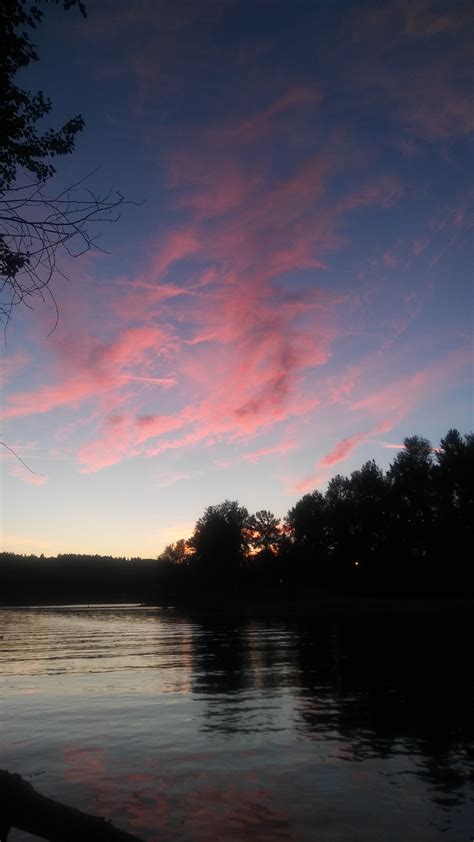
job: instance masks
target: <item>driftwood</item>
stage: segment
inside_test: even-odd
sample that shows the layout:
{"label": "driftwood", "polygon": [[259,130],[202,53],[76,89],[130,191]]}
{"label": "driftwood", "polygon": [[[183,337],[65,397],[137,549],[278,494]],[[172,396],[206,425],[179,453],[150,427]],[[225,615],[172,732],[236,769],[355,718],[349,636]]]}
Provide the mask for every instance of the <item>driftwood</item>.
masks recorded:
{"label": "driftwood", "polygon": [[63,805],[38,793],[31,784],[22,779],[20,775],[0,770],[0,842],[6,842],[9,831],[12,827],[53,842],[117,842],[143,842],[139,838],[116,828],[105,819],[89,815],[77,809]]}

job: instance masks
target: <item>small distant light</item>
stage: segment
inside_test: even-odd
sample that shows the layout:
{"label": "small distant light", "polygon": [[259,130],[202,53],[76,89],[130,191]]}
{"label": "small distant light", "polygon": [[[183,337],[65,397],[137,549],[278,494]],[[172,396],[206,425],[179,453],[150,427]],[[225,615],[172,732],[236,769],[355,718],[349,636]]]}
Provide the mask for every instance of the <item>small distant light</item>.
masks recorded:
{"label": "small distant light", "polygon": [[355,566],[357,566],[360,564],[358,563],[360,562],[356,561],[354,562]]}

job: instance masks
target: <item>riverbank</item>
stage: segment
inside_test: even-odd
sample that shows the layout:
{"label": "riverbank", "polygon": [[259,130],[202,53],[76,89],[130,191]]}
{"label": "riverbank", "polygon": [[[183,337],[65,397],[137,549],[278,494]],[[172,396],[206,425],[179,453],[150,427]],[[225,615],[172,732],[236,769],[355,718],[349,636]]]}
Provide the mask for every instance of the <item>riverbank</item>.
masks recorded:
{"label": "riverbank", "polygon": [[38,602],[26,605],[7,603],[0,603],[0,608],[86,609],[143,608],[194,615],[224,617],[243,617],[277,619],[288,617],[363,616],[375,616],[474,615],[474,598],[452,597],[358,596],[311,596],[304,599],[298,598],[263,598],[257,599],[233,598],[220,594],[214,594],[211,598],[202,596],[197,599],[155,601],[148,603],[131,603],[123,601],[102,602],[70,602],[66,603]]}

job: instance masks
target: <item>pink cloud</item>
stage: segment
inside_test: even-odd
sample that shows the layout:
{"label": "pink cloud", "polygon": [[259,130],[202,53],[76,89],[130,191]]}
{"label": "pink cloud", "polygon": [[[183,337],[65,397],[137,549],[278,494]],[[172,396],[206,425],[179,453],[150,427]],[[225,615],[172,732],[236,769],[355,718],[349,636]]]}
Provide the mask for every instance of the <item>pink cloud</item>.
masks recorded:
{"label": "pink cloud", "polygon": [[416,406],[430,398],[444,386],[451,385],[457,379],[461,379],[472,364],[472,354],[469,346],[459,348],[448,354],[439,362],[430,363],[423,369],[396,380],[388,385],[370,392],[364,397],[352,400],[350,404],[350,411],[362,413],[367,417],[374,417],[379,419],[371,430],[372,435],[388,432],[392,428],[411,412]]}
{"label": "pink cloud", "polygon": [[424,369],[397,380],[387,386],[368,393],[365,397],[356,399],[353,394],[355,388],[360,388],[357,377],[349,380],[348,388],[336,393],[337,399],[352,411],[362,414],[366,420],[375,420],[367,431],[353,434],[342,439],[324,456],[315,464],[314,473],[293,484],[293,490],[299,493],[304,493],[327,481],[330,469],[343,462],[364,442],[375,442],[388,449],[401,449],[402,445],[372,438],[390,431],[418,405],[427,399],[444,384],[453,382],[454,377],[463,377],[463,373],[472,363],[472,356],[469,346],[452,351],[441,363],[430,364]]}
{"label": "pink cloud", "polygon": [[142,451],[140,446],[146,442],[182,427],[184,422],[181,418],[153,415],[136,416],[128,412],[123,414],[111,415],[103,422],[101,432],[98,437],[80,448],[77,455],[83,473],[90,473],[110,466],[124,459],[139,455]]}
{"label": "pink cloud", "polygon": [[[42,386],[30,392],[20,392],[12,395],[7,406],[2,414],[5,419],[25,415],[44,413],[63,406],[78,406],[85,401],[94,398],[105,401],[107,394],[123,388],[134,376],[131,368],[149,366],[152,350],[159,356],[165,343],[164,331],[153,327],[144,326],[122,330],[113,342],[105,343],[81,335],[75,345],[68,342],[66,347],[59,339],[59,350],[64,352],[60,358],[59,364],[64,373],[57,384]],[[170,386],[173,381],[165,378],[165,385]]]}
{"label": "pink cloud", "polygon": [[372,441],[368,436],[377,432],[389,431],[392,425],[390,421],[382,421],[370,431],[366,432],[356,433],[341,440],[324,456],[315,464],[315,472],[303,478],[292,486],[292,490],[298,493],[306,493],[325,484],[328,480],[332,469],[337,465],[345,461],[362,443]]}
{"label": "pink cloud", "polygon": [[429,244],[429,240],[427,238],[419,237],[414,240],[412,245],[412,249],[415,256],[419,256],[426,249]]}
{"label": "pink cloud", "polygon": [[121,318],[140,321],[145,320],[152,320],[161,309],[173,299],[186,294],[186,290],[176,285],[160,282],[158,278],[154,281],[155,273],[151,269],[148,276],[151,280],[134,279],[132,283],[128,280],[122,283],[122,294],[112,299],[111,304],[111,310]]}
{"label": "pink cloud", "polygon": [[81,381],[74,376],[68,380],[64,380],[57,385],[40,387],[33,391],[14,394],[10,400],[9,405],[2,413],[4,419],[26,415],[32,415],[49,411],[67,405],[78,406],[82,402],[101,390],[95,377],[84,377]]}
{"label": "pink cloud", "polygon": [[358,447],[360,443],[366,439],[367,433],[364,432],[345,438],[336,444],[334,448],[319,461],[318,467],[322,469],[332,468],[335,465],[343,461]]}
{"label": "pink cloud", "polygon": [[[359,9],[351,18],[351,36],[357,47],[354,57],[358,72],[351,77],[348,87],[359,97],[363,91],[389,107],[395,124],[396,143],[405,147],[409,154],[418,151],[418,140],[439,144],[460,136],[470,136],[474,123],[472,84],[465,69],[471,67],[472,37],[472,14],[469,4],[452,4],[452,9],[436,9],[436,3],[409,2],[387,3],[376,8]],[[418,41],[418,53],[416,63],[409,62],[402,64],[395,59],[401,49],[414,49],[410,42],[413,38]],[[443,36],[456,32],[456,50]],[[421,42],[430,39],[434,42],[428,48]]]}
{"label": "pink cloud", "polygon": [[427,387],[433,384],[434,371],[427,369],[415,373],[405,378],[400,379],[389,385],[376,390],[368,394],[363,398],[353,401],[350,407],[352,411],[372,415],[388,415],[391,421],[385,422],[384,429],[378,429],[378,432],[385,432],[405,417],[414,406],[425,397]]}
{"label": "pink cloud", "polygon": [[204,158],[196,161],[196,156],[184,151],[174,153],[170,163],[169,174],[170,186],[179,192],[175,201],[177,206],[192,212],[196,219],[202,220],[226,213],[239,207],[262,187],[262,176],[249,174],[234,161]]}
{"label": "pink cloud", "polygon": [[473,21],[468,5],[457,4],[449,8],[437,10],[435,7],[430,9],[425,2],[404,3],[403,9],[405,16],[405,25],[407,35],[412,38],[431,38],[440,34],[460,30]]}
{"label": "pink cloud", "polygon": [[299,481],[291,486],[291,491],[301,494],[305,494],[319,488],[325,484],[328,478],[327,474],[314,474]]}
{"label": "pink cloud", "polygon": [[326,401],[327,405],[336,404],[344,404],[348,402],[367,371],[367,365],[361,364],[352,364],[336,375],[330,378],[323,383],[323,389],[326,396]]}
{"label": "pink cloud", "polygon": [[159,480],[158,485],[160,488],[164,488],[169,487],[179,482],[195,478],[196,474],[192,473],[181,472],[177,472],[166,476]]}
{"label": "pink cloud", "polygon": [[180,260],[188,258],[199,250],[199,241],[193,227],[172,232],[167,239],[166,243],[162,248],[158,250],[152,265],[152,271],[155,277],[160,278],[165,274],[171,265]]}
{"label": "pink cloud", "polygon": [[418,98],[416,90],[412,93],[414,99],[408,99],[405,105],[405,117],[407,125],[413,132],[434,142],[450,138],[457,135],[471,135],[474,129],[474,113],[472,97],[468,97],[460,92],[453,81],[447,81],[438,71],[433,78],[423,80],[418,86]]}
{"label": "pink cloud", "polygon": [[392,268],[397,265],[399,261],[391,251],[386,251],[383,256],[383,259],[384,265],[388,267],[388,268]]}
{"label": "pink cloud", "polygon": [[11,465],[9,471],[10,475],[15,477],[28,484],[35,486],[44,486],[47,482],[47,477],[38,473],[33,472],[22,465],[16,463]]}
{"label": "pink cloud", "polygon": [[[44,412],[61,407],[77,408],[89,400],[99,413],[120,413],[121,423],[103,422],[101,429],[79,448],[78,459],[84,471],[97,470],[134,455],[154,456],[167,450],[223,440],[231,441],[251,436],[293,417],[304,417],[318,405],[319,398],[305,394],[304,374],[327,363],[339,330],[338,311],[347,305],[347,296],[312,285],[310,289],[279,287],[274,280],[282,273],[302,269],[325,270],[322,255],[342,244],[338,232],[339,220],[347,210],[366,204],[391,202],[395,188],[382,181],[334,209],[327,201],[326,181],[335,165],[330,155],[317,155],[301,163],[292,174],[260,190],[248,207],[243,193],[236,195],[235,202],[221,202],[221,210],[233,210],[209,228],[202,223],[202,204],[193,200],[188,209],[192,221],[161,239],[146,268],[108,293],[107,303],[118,320],[113,340],[104,343],[83,335],[73,343],[58,341],[60,353],[57,382],[11,396],[5,417]],[[143,402],[145,394],[156,405],[155,389],[173,388],[176,394],[172,414],[150,412],[142,424],[131,410],[134,399]],[[200,263],[178,284],[171,275],[182,260],[191,256]],[[199,171],[191,190],[202,191]],[[127,327],[131,318],[141,323],[136,327]],[[303,103],[307,94],[294,98]]]}
{"label": "pink cloud", "polygon": [[306,106],[320,103],[322,99],[322,95],[319,89],[312,87],[303,87],[301,88],[293,88],[284,94],[268,107],[264,113],[267,118],[271,118],[275,115],[296,107]]}
{"label": "pink cloud", "polygon": [[[322,99],[318,91],[296,87],[269,103],[263,111],[198,134],[171,154],[167,179],[177,227],[159,231],[148,245],[148,259],[132,273],[106,285],[103,314],[109,339],[102,342],[85,330],[54,339],[58,359],[50,384],[12,395],[5,410],[6,419],[61,408],[90,410],[90,429],[77,452],[82,472],[95,471],[139,454],[152,458],[165,451],[220,442],[244,442],[290,419],[306,419],[319,406],[341,401],[375,421],[381,407],[367,395],[353,399],[364,372],[362,365],[321,384],[321,391],[307,388],[316,370],[325,370],[338,339],[348,331],[343,324],[355,298],[340,288],[332,292],[331,254],[347,245],[346,216],[364,207],[390,208],[403,194],[402,186],[390,173],[366,180],[335,201],[331,194],[331,182],[347,166],[345,154],[330,144],[316,154],[291,158],[287,171],[274,173],[271,160],[252,164],[248,152],[270,134],[289,130],[278,119],[291,111],[296,127]],[[322,458],[318,471],[344,460],[363,438],[358,434],[347,437]],[[284,442],[247,451],[243,458],[250,462],[288,450],[295,445]],[[387,250],[384,262],[393,266],[394,256]],[[218,153],[224,137],[225,154]]]}
{"label": "pink cloud", "polygon": [[307,110],[320,104],[322,97],[320,90],[314,87],[292,88],[271,103],[260,113],[256,114],[251,117],[231,125],[226,129],[227,141],[231,142],[234,137],[241,143],[244,141],[254,143],[269,131],[274,130],[272,123],[276,118],[288,111],[298,109]]}
{"label": "pink cloud", "polygon": [[347,195],[341,202],[338,209],[340,213],[345,213],[360,208],[367,207],[373,205],[384,208],[390,208],[399,200],[403,192],[403,188],[401,184],[394,176],[384,175],[364,185],[358,190]]}
{"label": "pink cloud", "polygon": [[263,458],[271,455],[288,453],[297,447],[297,442],[293,439],[285,439],[272,446],[263,447],[253,451],[245,452],[242,454],[242,458],[250,462],[255,463],[259,462]]}
{"label": "pink cloud", "polygon": [[400,443],[393,443],[385,441],[379,441],[375,440],[375,443],[379,444],[381,446],[386,449],[400,450],[404,448],[404,445]]}
{"label": "pink cloud", "polygon": [[[317,234],[315,226],[306,240],[298,240],[296,246],[274,252],[271,239],[263,252],[258,241],[258,227],[272,225],[272,220],[287,227],[297,210],[292,201],[298,199],[298,216],[300,201],[315,201],[315,182],[321,186],[322,169],[320,160],[314,160],[297,175],[273,189],[271,199],[262,197],[252,211],[252,225],[248,226],[247,211],[214,230],[211,239],[204,229],[192,242],[199,240],[206,256],[235,268],[206,274],[204,287],[196,277],[187,289],[193,300],[174,301],[172,313],[163,302],[163,316],[171,315],[180,322],[186,319],[191,309],[195,334],[179,342],[175,349],[180,376],[187,388],[213,395],[196,402],[183,421],[194,425],[194,432],[152,448],[152,452],[203,440],[214,435],[233,437],[254,432],[300,411],[308,411],[317,401],[296,396],[295,389],[305,369],[324,364],[329,356],[331,343],[336,335],[335,312],[344,299],[319,290],[280,295],[270,280],[277,272],[296,266],[323,266],[322,261],[310,255],[313,240]],[[137,300],[141,294],[141,281],[136,290]],[[315,322],[319,335],[315,337]],[[221,349],[216,357],[216,345]]]}
{"label": "pink cloud", "polygon": [[130,458],[133,454],[129,419],[123,416],[112,416],[107,419],[104,425],[102,433],[99,437],[80,448],[77,455],[78,460],[81,465],[81,471],[87,473],[109,467],[126,458]]}
{"label": "pink cloud", "polygon": [[9,356],[4,356],[0,357],[0,385],[5,386],[11,379],[19,374],[27,366],[30,361],[28,355],[22,351],[18,351]]}

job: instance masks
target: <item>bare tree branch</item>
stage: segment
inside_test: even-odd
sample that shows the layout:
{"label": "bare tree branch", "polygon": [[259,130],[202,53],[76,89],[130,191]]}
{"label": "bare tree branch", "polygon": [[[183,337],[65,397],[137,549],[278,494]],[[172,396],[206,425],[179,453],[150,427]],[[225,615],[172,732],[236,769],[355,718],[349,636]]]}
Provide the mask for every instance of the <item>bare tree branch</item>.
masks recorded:
{"label": "bare tree branch", "polygon": [[[103,195],[92,192],[85,183],[97,171],[93,171],[56,195],[47,191],[47,182],[31,182],[0,194],[0,319],[5,325],[9,322],[14,308],[20,304],[30,305],[35,297],[44,301],[47,293],[57,306],[50,285],[55,274],[67,279],[58,262],[62,252],[69,258],[76,258],[92,250],[106,252],[98,243],[100,232],[93,234],[93,228],[98,224],[117,222],[120,218],[120,208],[126,204],[139,204],[125,199],[119,191],[110,190]],[[56,307],[56,319],[55,328],[59,315]]]}
{"label": "bare tree branch", "polygon": [[44,477],[44,475],[35,471],[30,468],[16,452],[16,451],[4,442],[0,440],[0,444],[13,454],[13,455],[30,473],[40,477]]}

